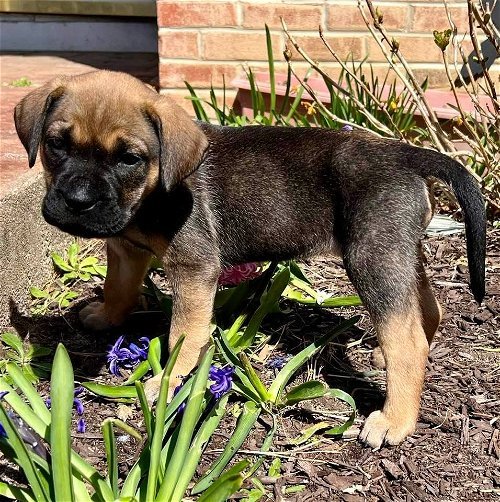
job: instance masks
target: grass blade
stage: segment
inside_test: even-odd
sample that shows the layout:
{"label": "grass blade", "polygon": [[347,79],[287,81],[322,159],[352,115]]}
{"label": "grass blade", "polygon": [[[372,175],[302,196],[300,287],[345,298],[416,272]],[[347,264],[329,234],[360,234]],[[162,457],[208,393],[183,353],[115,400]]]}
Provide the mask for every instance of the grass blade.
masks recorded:
{"label": "grass blade", "polygon": [[183,498],[189,483],[194,475],[198,466],[202,454],[208,442],[224,415],[229,395],[225,394],[215,405],[201,426],[192,443],[184,462],[183,468],[178,479],[171,498],[171,502],[181,502]]}
{"label": "grass blade", "polygon": [[190,395],[184,413],[180,427],[179,436],[159,490],[157,496],[156,501],[161,502],[166,502],[170,500],[174,488],[183,466],[191,442],[194,429],[199,419],[202,404],[206,389],[210,367],[215,349],[213,343],[205,354],[201,363],[194,377]]}
{"label": "grass blade", "polygon": [[0,495],[6,498],[15,500],[21,502],[37,502],[32,492],[26,489],[14,486],[10,486],[3,482],[0,482]]}
{"label": "grass blade", "polygon": [[57,500],[73,502],[74,498],[71,470],[70,454],[71,450],[71,418],[74,395],[74,375],[70,359],[64,346],[59,342],[56,352],[52,368],[50,397],[51,401],[51,423],[50,430],[51,460],[55,499]]}
{"label": "grass blade", "polygon": [[157,337],[151,340],[149,347],[147,359],[149,363],[154,375],[160,374],[162,370],[161,361],[160,363],[161,355],[161,344],[160,339]]}
{"label": "grass blade", "polygon": [[198,500],[198,502],[224,502],[234,493],[239,490],[242,485],[244,478],[241,473],[249,464],[249,460],[245,460],[238,463],[221,476]]}
{"label": "grass blade", "polygon": [[34,412],[46,423],[50,423],[50,413],[44,401],[36,391],[32,384],[27,379],[23,374],[20,368],[16,364],[9,362],[6,366],[7,371],[15,385],[20,389],[29,402]]}
{"label": "grass blade", "polygon": [[129,377],[128,378],[128,379],[122,384],[126,386],[136,382],[136,381],[141,379],[151,368],[151,366],[148,360],[145,360],[140,362]]}
{"label": "grass blade", "polygon": [[243,351],[239,355],[240,360],[245,370],[246,374],[252,385],[259,395],[260,399],[264,402],[268,402],[270,398],[269,393],[261,380],[255,371],[247,355]]}
{"label": "grass blade", "polygon": [[[12,408],[26,423],[30,427],[46,441],[50,442],[50,419],[47,424],[39,417],[5,381],[4,378],[0,377],[0,391],[9,391],[3,398]],[[112,499],[113,495],[109,486],[104,478],[89,464],[85,461],[75,452],[71,450],[71,462],[72,468],[80,474],[93,485],[100,500],[105,500]]]}
{"label": "grass blade", "polygon": [[108,474],[108,478],[115,498],[118,498],[118,467],[116,445],[116,441],[113,427],[113,423],[111,419],[105,419],[102,425],[102,430],[105,446]]}
{"label": "grass blade", "polygon": [[154,427],[150,450],[150,467],[147,485],[146,500],[151,501],[155,498],[158,476],[164,429],[165,418],[169,388],[170,376],[186,335],[182,335],[178,340],[168,360],[162,376],[159,395],[156,407],[156,414],[154,422]]}
{"label": "grass blade", "polygon": [[243,410],[239,418],[235,429],[230,439],[227,443],[221,455],[214,463],[200,480],[196,484],[193,488],[191,493],[194,495],[205,491],[220,475],[246,439],[257,420],[261,412],[261,407],[250,401],[244,403]]}
{"label": "grass blade", "polygon": [[137,398],[137,392],[135,386],[120,386],[100,384],[92,382],[87,382],[80,384],[85,388],[96,395],[108,398],[115,399],[128,399]]}
{"label": "grass blade", "polygon": [[267,54],[269,71],[270,91],[270,110],[271,114],[276,112],[276,98],[275,75],[274,58],[271,37],[269,27],[265,24],[266,40]]}
{"label": "grass blade", "polygon": [[360,316],[355,316],[342,322],[328,334],[322,337],[308,346],[291,359],[278,374],[276,378],[270,386],[269,392],[274,403],[280,398],[284,388],[290,379],[303,364],[334,338],[353,326],[360,318]]}
{"label": "grass blade", "polygon": [[[290,272],[287,266],[277,273],[273,281],[266,294],[261,299],[261,304],[257,309],[250,320],[242,336],[232,345],[236,348],[245,348],[251,345],[264,318],[268,314],[274,309],[278,302],[290,279]],[[232,340],[228,337],[231,342]]]}
{"label": "grass blade", "polygon": [[136,381],[135,385],[141,408],[143,415],[149,444],[151,444],[152,436],[153,436],[152,432],[152,416],[146,396],[144,389],[144,385],[140,381]]}
{"label": "grass blade", "polygon": [[39,472],[35,466],[30,454],[27,449],[12,421],[5,410],[3,403],[0,403],[0,420],[6,432],[8,440],[8,444],[15,454],[15,458],[12,459],[21,467],[27,479],[34,496],[37,501],[45,501],[50,502],[50,497],[41,480]]}

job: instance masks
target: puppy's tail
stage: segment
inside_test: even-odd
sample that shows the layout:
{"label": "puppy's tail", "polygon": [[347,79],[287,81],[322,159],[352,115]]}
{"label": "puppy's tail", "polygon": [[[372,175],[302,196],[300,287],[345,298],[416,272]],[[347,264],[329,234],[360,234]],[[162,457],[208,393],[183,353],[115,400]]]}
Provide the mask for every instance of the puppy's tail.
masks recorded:
{"label": "puppy's tail", "polygon": [[443,181],[451,187],[462,209],[464,219],[471,290],[476,301],[481,304],[485,294],[485,268],[486,246],[486,215],[484,199],[477,183],[473,176],[458,162],[445,155],[432,150],[424,149],[418,149],[417,159],[413,158],[412,165],[417,168],[424,177],[435,177]]}

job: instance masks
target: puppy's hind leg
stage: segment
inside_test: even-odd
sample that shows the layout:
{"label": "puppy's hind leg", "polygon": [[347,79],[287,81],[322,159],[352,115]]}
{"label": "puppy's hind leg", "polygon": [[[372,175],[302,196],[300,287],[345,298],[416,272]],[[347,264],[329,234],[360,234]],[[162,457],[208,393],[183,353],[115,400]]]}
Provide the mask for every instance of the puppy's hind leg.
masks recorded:
{"label": "puppy's hind leg", "polygon": [[102,330],[121,324],[129,313],[136,307],[138,301],[143,280],[148,268],[152,255],[148,252],[116,239],[109,239],[107,243],[107,273],[104,285],[104,302],[93,302],[82,309],[79,315],[83,325],[87,328],[95,330]]}
{"label": "puppy's hind leg", "polygon": [[[417,276],[418,298],[422,319],[422,323],[429,346],[431,345],[435,334],[440,324],[442,317],[442,309],[433,292],[426,274],[424,266],[425,256],[420,248],[420,255],[417,267]],[[386,369],[386,364],[380,345],[374,349],[372,356],[372,363],[376,368]]]}
{"label": "puppy's hind leg", "polygon": [[377,449],[384,443],[396,445],[414,432],[417,420],[428,352],[428,344],[423,325],[419,301],[417,265],[418,261],[417,243],[411,243],[411,238],[402,234],[397,239],[384,241],[382,245],[373,233],[355,234],[351,242],[347,247],[344,259],[347,271],[363,302],[370,314],[387,368],[387,394],[383,409],[372,413],[367,419],[360,434],[360,440]]}

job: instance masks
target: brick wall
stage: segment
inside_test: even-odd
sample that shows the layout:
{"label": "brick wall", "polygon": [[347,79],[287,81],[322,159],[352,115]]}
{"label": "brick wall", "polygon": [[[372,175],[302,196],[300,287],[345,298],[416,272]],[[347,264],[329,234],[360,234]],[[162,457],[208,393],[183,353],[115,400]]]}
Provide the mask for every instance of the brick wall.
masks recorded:
{"label": "brick wall", "polygon": [[[357,60],[367,57],[378,73],[386,73],[387,63],[379,48],[369,33],[358,10],[356,0],[180,0],[176,1],[158,0],[158,12],[160,69],[160,84],[163,93],[168,93],[191,110],[190,104],[182,98],[186,97],[185,79],[205,96],[211,83],[221,92],[223,74],[227,83],[242,73],[242,65],[247,64],[256,70],[266,68],[266,51],[264,27],[266,23],[271,29],[273,47],[278,69],[286,69],[282,53],[286,37],[281,33],[280,16],[284,18],[288,26],[312,58],[323,62],[332,74],[338,72],[338,65],[334,64],[318,35],[318,26],[322,27],[330,43],[342,58],[352,53]],[[439,50],[433,42],[432,30],[446,30],[449,26],[441,0],[427,0],[405,1],[385,0],[374,3],[384,15],[384,26],[399,40],[401,49],[419,78],[429,74],[431,86],[441,86],[447,83]],[[462,34],[467,30],[466,0],[455,2],[448,0],[453,19]],[[306,67],[299,56],[294,54],[295,68],[302,69]],[[231,97],[235,94],[231,89],[227,95]]]}

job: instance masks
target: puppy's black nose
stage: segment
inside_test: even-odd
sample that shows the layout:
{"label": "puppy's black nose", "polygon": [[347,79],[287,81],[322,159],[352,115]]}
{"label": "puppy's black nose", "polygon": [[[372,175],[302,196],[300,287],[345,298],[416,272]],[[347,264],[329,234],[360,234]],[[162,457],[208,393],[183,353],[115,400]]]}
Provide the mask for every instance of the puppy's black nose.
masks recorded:
{"label": "puppy's black nose", "polygon": [[98,200],[92,193],[85,189],[80,188],[76,188],[73,190],[62,192],[62,196],[65,204],[70,210],[76,213],[82,213],[91,209],[97,204]]}

